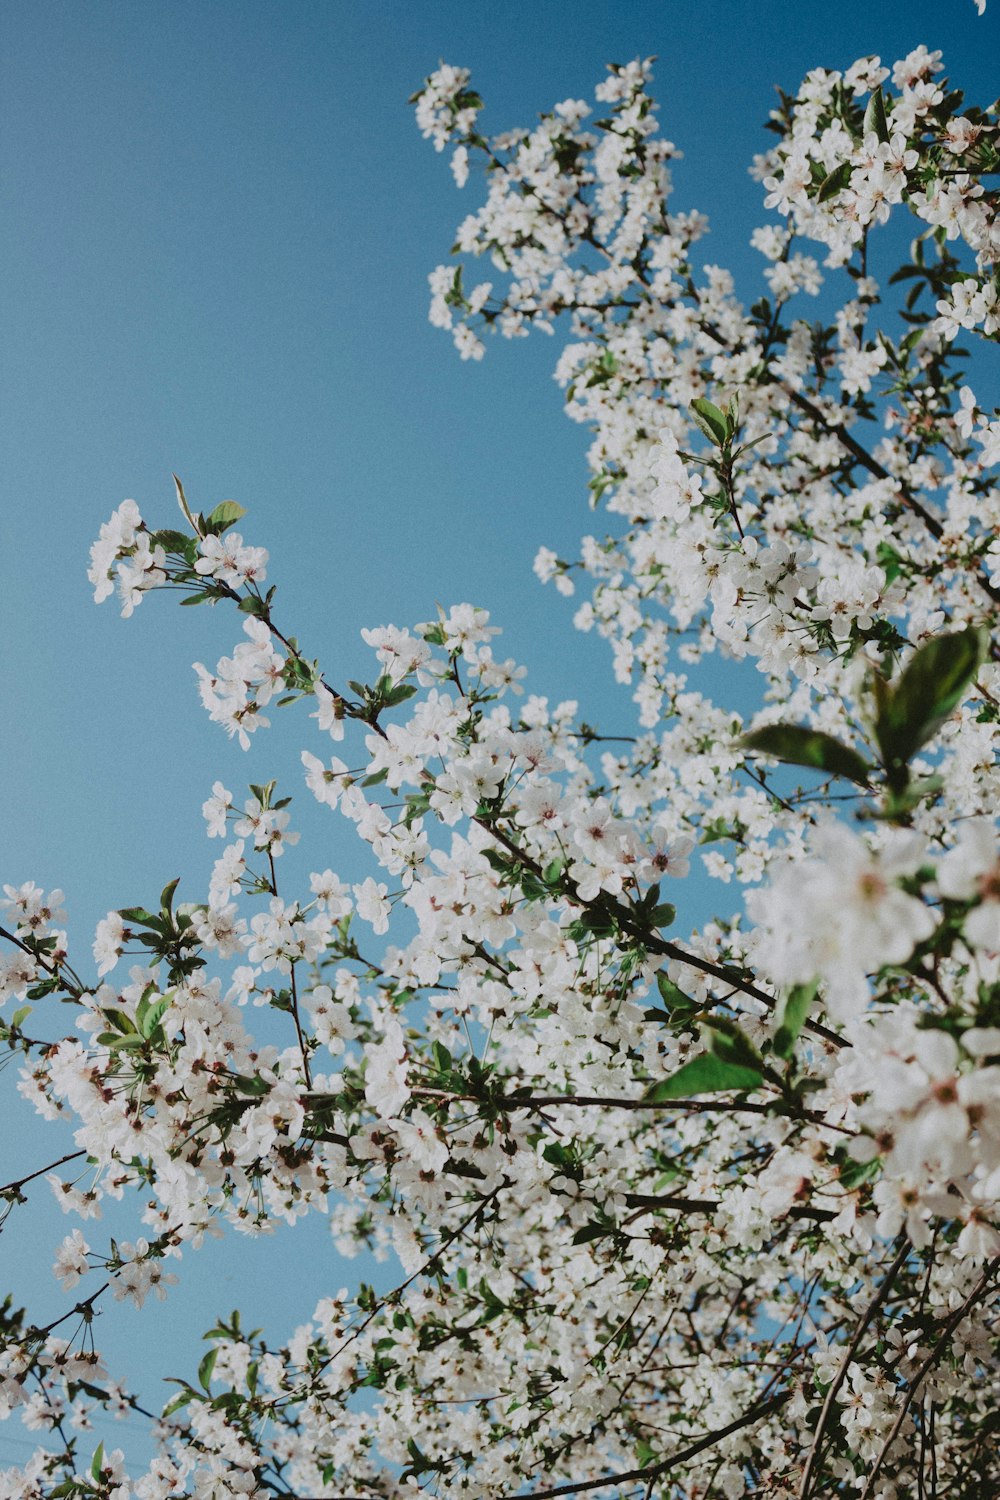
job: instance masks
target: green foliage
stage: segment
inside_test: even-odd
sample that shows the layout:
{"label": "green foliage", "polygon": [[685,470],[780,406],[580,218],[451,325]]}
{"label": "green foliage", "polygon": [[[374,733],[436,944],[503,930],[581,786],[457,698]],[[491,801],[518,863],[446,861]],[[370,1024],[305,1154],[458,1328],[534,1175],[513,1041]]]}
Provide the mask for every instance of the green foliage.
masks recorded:
{"label": "green foliage", "polygon": [[745,735],[741,741],[742,747],[771,757],[785,763],[808,767],[849,779],[863,786],[868,786],[871,768],[857,752],[826,733],[801,726],[778,724],[757,729]]}
{"label": "green foliage", "polygon": [[983,659],[984,653],[983,632],[976,627],[941,635],[927,642],[914,654],[894,688],[876,686],[879,704],[875,733],[887,767],[903,767],[927,741],[931,739],[962,700]]}
{"label": "green foliage", "polygon": [[763,1074],[757,1068],[739,1063],[727,1061],[711,1052],[704,1052],[686,1063],[673,1075],[654,1084],[643,1097],[650,1104],[663,1103],[704,1093],[723,1092],[755,1089],[763,1083]]}
{"label": "green foliage", "polygon": [[887,142],[890,138],[883,93],[881,87],[877,87],[871,96],[865,111],[863,126],[864,135],[875,134],[880,142]]}
{"label": "green foliage", "polygon": [[792,1058],[795,1043],[804,1026],[817,993],[818,985],[813,982],[808,984],[795,986],[780,1000],[776,1014],[777,1027],[773,1044],[775,1054],[784,1059]]}

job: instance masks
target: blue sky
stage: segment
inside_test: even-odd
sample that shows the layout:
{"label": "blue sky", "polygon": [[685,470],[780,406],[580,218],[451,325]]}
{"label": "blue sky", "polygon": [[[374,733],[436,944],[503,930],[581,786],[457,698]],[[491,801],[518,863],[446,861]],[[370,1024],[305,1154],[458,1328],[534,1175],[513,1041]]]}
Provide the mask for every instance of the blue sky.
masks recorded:
{"label": "blue sky", "polygon": [[[0,880],[63,886],[83,970],[94,922],[110,907],[149,900],[169,877],[184,873],[189,899],[201,895],[212,857],[199,809],[216,777],[235,789],[273,775],[285,778],[304,837],[298,867],[361,872],[353,835],[307,808],[297,762],[307,725],[289,716],[245,756],[203,717],[189,664],[214,661],[236,641],[233,617],[148,599],[130,623],[92,604],[85,576],[87,547],[110,509],[131,495],[151,520],[173,525],[172,469],[200,509],[233,497],[248,507],[244,537],[270,549],[281,623],[323,660],[332,681],[369,672],[361,626],[428,619],[436,606],[467,599],[491,609],[507,650],[529,666],[532,690],[579,699],[584,716],[611,732],[630,723],[629,695],[613,685],[602,643],[573,633],[570,607],[535,582],[530,564],[541,542],[570,554],[595,521],[585,509],[585,434],[562,418],[550,340],[492,344],[482,366],[463,365],[426,319],[426,274],[446,256],[456,222],[475,205],[476,179],[459,195],[444,160],[418,137],[406,99],[440,59],[468,66],[486,101],[485,128],[506,129],[567,96],[589,96],[606,63],[655,53],[662,128],[686,153],[676,170],[676,205],[710,214],[705,258],[733,268],[748,300],[759,290],[760,259],[746,244],[762,215],[760,190],[746,174],[778,83],[792,89],[811,66],[842,67],[870,51],[890,62],[921,42],[943,49],[951,78],[982,104],[994,97],[1000,41],[1000,0],[979,20],[971,0],[888,0],[820,5],[810,0],[522,0],[488,8],[442,0],[413,4],[325,0],[7,1],[0,83],[5,204],[0,423],[5,430],[0,560],[3,813]],[[97,1338],[157,1402],[154,1375],[191,1370],[199,1331],[238,1302],[279,1337],[306,1316],[316,1296],[357,1280],[363,1268],[339,1262],[320,1222],[264,1243],[217,1246],[184,1262],[181,1284],[165,1308],[103,1320]],[[69,1228],[42,1190],[38,1221],[15,1215],[3,1237],[3,1281],[53,1317],[63,1297],[48,1271],[52,1246]],[[6,1179],[58,1155],[59,1146],[24,1113],[8,1070],[3,1101],[18,1138],[0,1153]],[[0,1462],[20,1454],[14,1429],[0,1436]]]}

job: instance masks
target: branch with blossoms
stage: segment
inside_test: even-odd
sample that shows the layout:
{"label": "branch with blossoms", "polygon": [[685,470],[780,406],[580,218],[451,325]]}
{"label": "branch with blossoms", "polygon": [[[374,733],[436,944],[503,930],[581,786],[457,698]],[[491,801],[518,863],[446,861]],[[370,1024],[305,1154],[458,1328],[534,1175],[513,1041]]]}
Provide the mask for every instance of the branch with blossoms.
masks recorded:
{"label": "branch with blossoms", "polygon": [[[23,1478],[30,1495],[298,1494],[543,1496],[626,1488],[637,1495],[915,1493],[982,1494],[987,1396],[1000,1362],[995,1320],[968,1316],[991,1295],[1000,1237],[1000,869],[996,801],[999,422],[968,384],[957,328],[995,344],[997,116],[940,84],[941,57],[920,47],[890,69],[867,57],[843,73],[814,71],[769,121],[777,141],[754,168],[780,221],[754,231],[767,289],[745,310],[726,271],[697,261],[705,220],[671,202],[672,143],[660,137],[645,62],[610,69],[596,102],[562,101],[533,128],[487,137],[467,73],[443,65],[416,96],[418,121],[465,185],[477,160],[486,168],[486,202],[459,228],[458,252],[489,257],[498,280],[467,290],[460,265],[433,273],[431,314],[469,359],[484,355],[484,336],[570,326],[557,369],[571,417],[592,429],[590,502],[610,519],[572,563],[542,548],[535,570],[568,597],[583,574],[594,586],[575,622],[608,638],[618,679],[635,685],[637,732],[606,737],[572,705],[524,695],[524,667],[495,655],[498,630],[484,610],[462,603],[419,625],[364,630],[375,661],[368,681],[337,683],[280,620],[266,551],[235,530],[247,513],[232,500],[200,513],[175,481],[184,530],[148,525],[130,500],[102,527],[89,568],[98,601],[118,592],[124,616],[159,589],[244,615],[242,640],[197,682],[208,715],[245,749],[274,709],[304,704],[313,720],[301,759],[307,791],[366,844],[372,873],[349,885],[319,857],[305,889],[278,878],[279,858],[298,838],[285,781],[213,789],[203,808],[209,836],[224,842],[206,891],[171,880],[156,901],[111,909],[95,934],[93,982],[70,965],[59,892],[8,886],[0,996],[17,1004],[2,1039],[21,1059],[21,1090],[45,1117],[73,1122],[89,1185],[49,1178],[64,1211],[94,1218],[107,1194],[136,1200],[142,1234],[99,1255],[75,1229],[60,1246],[55,1269],[69,1292],[101,1265],[133,1300],[167,1289],[162,1260],[195,1251],[204,1239],[328,1211],[337,1248],[393,1256],[402,1269],[391,1292],[340,1289],[280,1348],[231,1315],[167,1408],[157,1459],[134,1484],[100,1446],[85,1474],[59,1424],[117,1399],[110,1381],[82,1376],[98,1290],[40,1329],[12,1316],[3,1328],[4,1399],[61,1440]],[[755,661],[760,704],[746,716],[711,701],[711,656]],[[693,928],[684,915],[692,868],[744,892],[726,916]],[[881,225],[902,212],[920,221],[910,258],[879,286]],[[793,315],[827,276],[845,295],[829,325]],[[75,1029],[49,1044],[24,1036],[25,1021],[68,1003]],[[81,1352],[52,1338],[71,1319]]]}

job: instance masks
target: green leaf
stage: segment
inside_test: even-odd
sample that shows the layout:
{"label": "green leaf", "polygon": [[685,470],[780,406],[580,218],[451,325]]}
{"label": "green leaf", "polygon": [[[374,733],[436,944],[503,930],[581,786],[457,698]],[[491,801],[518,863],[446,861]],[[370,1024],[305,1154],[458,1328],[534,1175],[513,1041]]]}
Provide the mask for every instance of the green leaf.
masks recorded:
{"label": "green leaf", "polygon": [[31,1005],[25,1005],[18,1008],[12,1015],[9,1023],[11,1028],[15,1029],[19,1028],[31,1013],[32,1009]]}
{"label": "green leaf", "polygon": [[875,1157],[870,1160],[863,1162],[848,1160],[839,1169],[839,1181],[849,1191],[878,1176],[881,1170],[882,1162],[880,1157]]}
{"label": "green leaf", "polygon": [[158,1028],[161,1020],[172,1003],[172,996],[167,995],[151,1004],[142,1003],[137,1009],[137,1021],[140,1034],[148,1040]]}
{"label": "green leaf", "polygon": [[175,485],[178,503],[182,513],[196,534],[201,537],[202,533],[187,503],[183,485],[178,476],[174,473],[173,477]]}
{"label": "green leaf", "polygon": [[866,136],[874,132],[880,142],[887,142],[889,138],[889,132],[885,109],[884,100],[881,87],[877,87],[871,96],[865,111],[862,133]]}
{"label": "green leaf", "polygon": [[715,446],[722,448],[729,437],[729,429],[724,412],[706,398],[699,398],[690,403],[689,410],[696,424]]}
{"label": "green leaf", "polygon": [[657,986],[664,1003],[668,1010],[698,1010],[700,1007],[698,1003],[684,992],[663,973],[657,973]]}
{"label": "green leaf", "polygon": [[757,729],[744,736],[741,742],[744,748],[764,754],[786,763],[809,767],[849,779],[863,786],[869,785],[870,768],[858,752],[825,733],[802,726],[779,724]]}
{"label": "green leaf", "polygon": [[164,1407],[162,1415],[164,1418],[171,1415],[188,1404],[193,1400],[204,1401],[205,1398],[188,1386]]}
{"label": "green leaf", "polygon": [[983,633],[976,627],[937,636],[920,647],[911,659],[896,685],[885,696],[875,727],[876,736],[887,764],[905,765],[922,746],[931,739],[962,700],[983,659],[984,645]]}
{"label": "green leaf", "polygon": [[113,1007],[107,1007],[101,1012],[112,1026],[121,1034],[130,1035],[137,1034],[137,1029],[131,1018],[123,1010]]}
{"label": "green leaf", "polygon": [[925,798],[935,796],[944,788],[945,780],[942,775],[931,775],[912,782],[903,789],[890,792],[888,803],[888,809],[891,816],[905,815],[913,811]]}
{"label": "green leaf", "polygon": [[575,1232],[572,1238],[572,1244],[577,1245],[584,1244],[610,1235],[615,1232],[612,1226],[591,1221]]}
{"label": "green leaf", "polygon": [[193,560],[197,555],[195,543],[192,538],[183,533],[169,529],[155,531],[150,539],[153,546],[162,546],[166,552],[185,557],[188,560]]}
{"label": "green leaf", "polygon": [[900,574],[905,560],[899,552],[888,542],[883,541],[878,544],[876,552],[877,559],[885,574],[887,584],[893,582]]}
{"label": "green leaf", "polygon": [[97,1044],[112,1049],[139,1050],[145,1046],[145,1040],[138,1034],[124,1035],[114,1032],[106,1032],[98,1035],[96,1039]]}
{"label": "green leaf", "polygon": [[387,706],[394,707],[414,696],[418,690],[416,685],[409,683],[401,683],[389,689],[384,696],[384,700]]}
{"label": "green leaf", "polygon": [[247,513],[245,508],[235,501],[229,500],[218,504],[206,519],[206,529],[217,535],[228,529]]}
{"label": "green leaf", "polygon": [[700,1030],[703,1042],[712,1055],[728,1065],[753,1071],[762,1077],[766,1071],[766,1066],[759,1052],[739,1025],[720,1017],[713,1017],[712,1022],[701,1025]]}
{"label": "green leaf", "polygon": [[232,1081],[241,1093],[251,1096],[262,1096],[270,1092],[270,1086],[265,1079],[258,1076],[233,1075]]}
{"label": "green leaf", "polygon": [[159,927],[159,919],[142,907],[129,907],[120,909],[118,913],[126,922],[148,926]]}
{"label": "green leaf", "polygon": [[617,924],[614,917],[611,913],[599,908],[589,908],[584,911],[579,920],[579,927],[584,932],[591,932],[599,936],[610,936],[617,932]]}
{"label": "green leaf", "polygon": [[763,1081],[763,1075],[758,1069],[729,1063],[707,1051],[685,1063],[676,1073],[652,1086],[644,1096],[645,1103],[659,1103],[705,1093],[756,1089]]}
{"label": "green leaf", "polygon": [[820,204],[837,196],[848,184],[850,180],[852,169],[851,163],[845,162],[839,165],[824,178],[817,189],[816,200]]}
{"label": "green leaf", "polygon": [[795,986],[779,1003],[776,1013],[777,1027],[774,1038],[774,1053],[784,1059],[792,1057],[795,1042],[802,1030],[816,995],[818,986],[815,981],[809,984]]}
{"label": "green leaf", "polygon": [[654,928],[661,929],[672,925],[676,918],[676,907],[671,903],[659,903],[648,913],[650,925]]}
{"label": "green leaf", "polygon": [[205,1354],[199,1364],[198,1371],[198,1380],[204,1391],[210,1392],[212,1374],[219,1352],[219,1348],[217,1344]]}
{"label": "green leaf", "polygon": [[172,902],[174,894],[179,883],[179,877],[167,883],[163,889],[161,896],[161,909],[164,914],[169,915],[171,911]]}
{"label": "green leaf", "polygon": [[890,285],[897,284],[907,279],[925,276],[926,273],[923,267],[911,264],[907,264],[894,272],[888,279]]}
{"label": "green leaf", "polygon": [[90,1468],[90,1474],[95,1483],[100,1480],[104,1457],[104,1443],[101,1441],[94,1453]]}

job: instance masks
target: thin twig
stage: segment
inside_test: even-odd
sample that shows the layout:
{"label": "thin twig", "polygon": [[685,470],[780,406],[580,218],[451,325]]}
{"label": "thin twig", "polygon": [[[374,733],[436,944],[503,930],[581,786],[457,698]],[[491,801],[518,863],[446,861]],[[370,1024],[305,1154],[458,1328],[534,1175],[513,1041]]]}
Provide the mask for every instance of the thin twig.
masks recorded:
{"label": "thin twig", "polygon": [[910,1408],[924,1379],[944,1353],[955,1330],[992,1280],[1000,1266],[1000,1256],[987,1265],[973,1290],[962,1304],[949,1317],[941,1330],[935,1347],[926,1357],[912,1379],[896,1420],[873,1465],[869,1471],[865,1486],[859,1500],[865,1500],[869,1497],[886,1458],[899,1434]]}
{"label": "thin twig", "polygon": [[822,1450],[824,1435],[836,1397],[842,1386],[849,1366],[864,1334],[890,1293],[894,1280],[909,1254],[911,1247],[908,1237],[904,1238],[897,1255],[863,1316],[859,1321],[849,1342],[835,1376],[826,1393],[810,1451],[806,1462],[799,1494],[799,1500],[807,1500],[813,1476],[818,1466]]}
{"label": "thin twig", "polygon": [[[587,1481],[579,1481],[531,1492],[523,1500],[548,1500],[565,1495],[571,1496],[587,1491],[635,1480],[649,1480],[671,1470],[738,1431],[771,1415],[790,1399],[792,1391],[784,1391],[760,1406],[752,1409],[723,1428],[707,1435],[687,1448],[654,1465]],[[503,1500],[515,1500],[514,1492],[510,1492]]]}
{"label": "thin twig", "polygon": [[68,1154],[53,1162],[28,1174],[17,1180],[6,1184],[0,1187],[0,1197],[18,1193],[23,1186],[38,1177],[64,1164],[87,1154],[83,1149]]}

